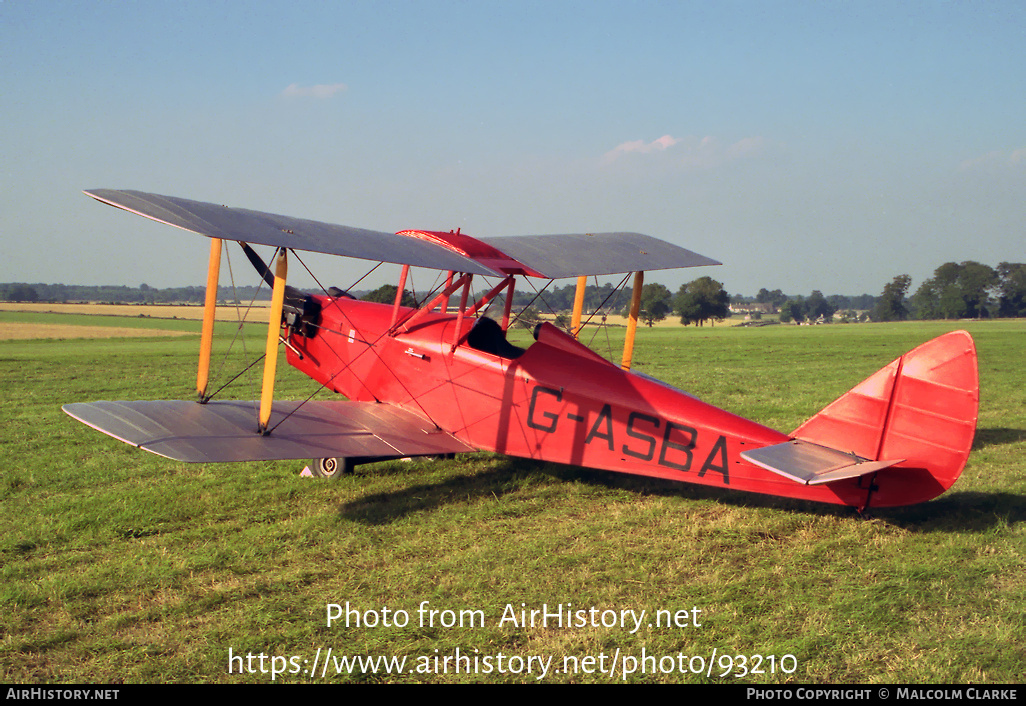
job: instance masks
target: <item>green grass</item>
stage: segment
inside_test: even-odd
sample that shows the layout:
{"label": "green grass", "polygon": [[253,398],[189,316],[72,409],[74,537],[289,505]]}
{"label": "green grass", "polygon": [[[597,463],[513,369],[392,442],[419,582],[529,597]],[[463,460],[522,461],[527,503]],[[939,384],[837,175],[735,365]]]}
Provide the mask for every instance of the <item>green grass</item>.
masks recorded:
{"label": "green grass", "polygon": [[[317,653],[406,656],[409,669],[456,651],[481,659],[505,656],[506,673],[472,674],[389,674],[381,670],[278,675],[277,681],[387,682],[535,681],[536,672],[508,673],[531,655],[553,659],[545,681],[604,682],[612,678],[596,672],[556,673],[565,656],[598,657],[654,655],[656,673],[634,673],[628,681],[780,683],[916,683],[1023,682],[1025,641],[1026,403],[1022,321],[805,327],[646,329],[639,331],[636,367],[728,409],[787,431],[903,351],[960,325],[973,332],[980,356],[981,404],[979,431],[968,466],[952,490],[933,502],[858,516],[850,510],[484,455],[443,462],[395,462],[366,466],[336,483],[298,477],[302,462],[196,466],[179,464],[130,448],[73,421],[59,410],[62,402],[104,399],[192,397],[197,338],[0,342],[0,381],[4,394],[0,440],[0,673],[6,682],[268,682],[256,655],[292,657],[306,670]],[[552,627],[498,626],[506,604],[532,609],[569,603],[573,609],[700,611],[700,627]],[[720,678],[727,661],[715,664],[710,677],[679,672],[679,655],[707,657],[772,654],[778,671]],[[348,603],[362,611],[408,611],[406,626],[326,626],[326,605]],[[417,610],[423,601],[436,610],[481,610],[487,620],[483,627],[419,625]],[[289,370],[278,381],[282,396],[303,397],[313,388]],[[228,674],[228,651],[251,655],[258,673]],[[251,355],[263,345],[259,326],[244,340]],[[794,655],[794,673],[780,672],[780,656]],[[248,379],[234,391],[242,398],[256,395]],[[608,352],[601,332],[595,349]]]}

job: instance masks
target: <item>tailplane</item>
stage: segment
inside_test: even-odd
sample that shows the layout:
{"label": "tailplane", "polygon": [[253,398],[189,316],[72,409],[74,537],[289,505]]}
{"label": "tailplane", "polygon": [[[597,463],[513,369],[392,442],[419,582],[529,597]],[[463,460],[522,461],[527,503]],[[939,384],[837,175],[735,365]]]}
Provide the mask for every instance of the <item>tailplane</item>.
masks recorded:
{"label": "tailplane", "polygon": [[868,499],[875,506],[903,505],[927,500],[947,490],[960,475],[969,455],[977,423],[979,394],[976,350],[971,336],[966,331],[955,331],[931,340],[896,359],[829,405],[791,434],[792,438],[848,453],[861,459],[876,461],[893,460],[866,486],[871,492]]}

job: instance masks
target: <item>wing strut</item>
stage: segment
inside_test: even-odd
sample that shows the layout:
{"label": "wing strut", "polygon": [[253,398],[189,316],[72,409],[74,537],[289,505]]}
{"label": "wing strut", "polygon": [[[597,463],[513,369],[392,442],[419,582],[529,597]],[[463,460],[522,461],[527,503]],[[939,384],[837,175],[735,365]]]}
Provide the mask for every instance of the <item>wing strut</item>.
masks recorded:
{"label": "wing strut", "polygon": [[467,273],[465,277],[465,282],[462,289],[459,309],[457,315],[456,325],[454,329],[453,340],[451,350],[454,351],[459,343],[460,339],[460,333],[466,311],[466,307],[469,293],[472,281],[472,274]]}
{"label": "wing strut", "polygon": [[582,275],[577,278],[571,325],[571,333],[574,339],[578,339],[581,327],[581,321],[587,281],[587,275]]}
{"label": "wing strut", "polygon": [[630,369],[633,352],[634,342],[640,308],[641,293],[644,281],[644,272],[639,270],[635,274],[630,308],[621,367],[624,371]]}
{"label": "wing strut", "polygon": [[505,296],[503,317],[502,324],[502,330],[507,332],[509,324],[515,284],[515,278],[511,276],[508,279],[508,284]]}
{"label": "wing strut", "polygon": [[274,382],[276,367],[287,274],[287,257],[285,248],[280,248],[276,263],[267,339],[259,419],[259,431],[264,435],[268,434],[268,427],[272,409]]}
{"label": "wing strut", "polygon": [[410,269],[409,265],[403,264],[399,282],[393,307],[390,329],[394,329],[397,321],[402,300],[405,289],[405,285]]}
{"label": "wing strut", "polygon": [[205,403],[209,399],[206,394],[209,378],[209,367],[211,354],[213,331],[216,309],[216,303],[219,280],[219,269],[222,244],[222,240],[218,238],[211,238],[204,312],[197,376],[197,391],[201,403]]}

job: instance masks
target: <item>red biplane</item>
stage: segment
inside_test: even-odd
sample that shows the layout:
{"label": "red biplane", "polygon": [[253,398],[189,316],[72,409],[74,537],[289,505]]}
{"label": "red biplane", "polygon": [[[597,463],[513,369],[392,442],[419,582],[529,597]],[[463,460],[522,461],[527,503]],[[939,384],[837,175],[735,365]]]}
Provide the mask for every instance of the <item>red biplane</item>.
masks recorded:
{"label": "red biplane", "polygon": [[[318,475],[335,476],[360,463],[403,457],[490,451],[514,456],[726,488],[865,508],[921,503],[942,493],[958,479],[969,454],[978,414],[978,380],[975,346],[967,332],[952,332],[924,344],[888,364],[791,433],[784,434],[715,407],[654,378],[629,370],[644,271],[721,264],[713,260],[646,235],[623,233],[476,238],[454,231],[377,232],[133,191],[95,190],[84,193],[104,203],[212,238],[198,380],[199,401],[128,401],[67,404],[63,410],[86,424],[137,447],[183,462],[223,462],[314,458]],[[260,402],[209,400],[207,383],[222,241],[237,240],[273,291]],[[320,294],[306,294],[286,285],[288,252],[298,249],[403,265],[394,304],[364,303],[333,287]],[[635,277],[624,356],[619,367],[578,342],[585,276],[634,272]],[[521,349],[505,339],[517,276],[542,279],[579,278],[571,335],[546,322],[535,327],[535,343]],[[273,400],[276,359],[283,345],[288,363],[347,400],[292,402]],[[410,266],[446,271],[444,283],[419,308],[401,305]],[[499,277],[499,283],[475,303],[469,297],[474,276]],[[500,294],[505,298],[501,323],[477,314]],[[273,272],[249,246],[249,242],[277,247]]]}

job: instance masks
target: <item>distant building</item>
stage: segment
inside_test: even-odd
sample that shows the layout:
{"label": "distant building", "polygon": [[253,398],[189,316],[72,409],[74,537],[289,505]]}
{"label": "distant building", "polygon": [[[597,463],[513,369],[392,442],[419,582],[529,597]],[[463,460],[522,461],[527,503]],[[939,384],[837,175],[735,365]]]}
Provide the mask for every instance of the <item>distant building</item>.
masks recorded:
{"label": "distant building", "polygon": [[777,313],[776,308],[770,303],[746,302],[738,302],[729,304],[730,311],[735,314],[749,314],[753,313],[768,314]]}

